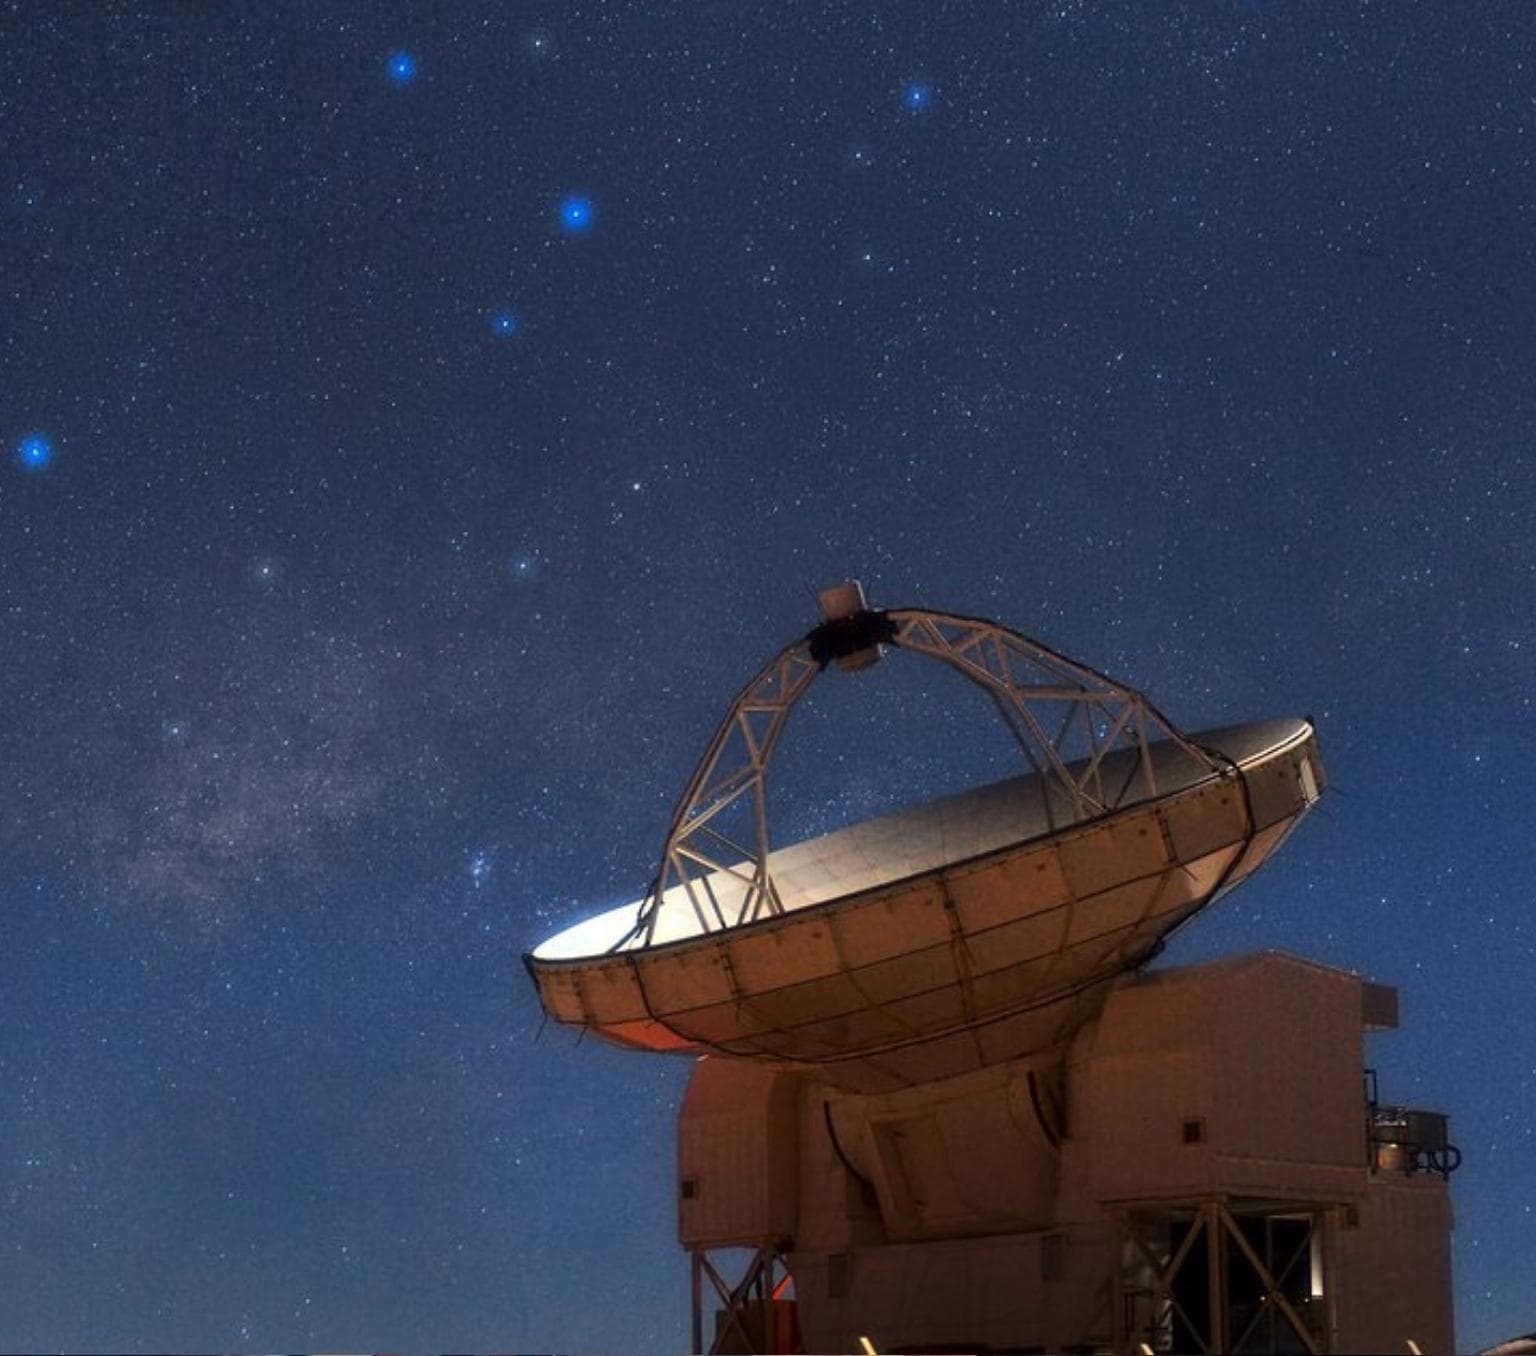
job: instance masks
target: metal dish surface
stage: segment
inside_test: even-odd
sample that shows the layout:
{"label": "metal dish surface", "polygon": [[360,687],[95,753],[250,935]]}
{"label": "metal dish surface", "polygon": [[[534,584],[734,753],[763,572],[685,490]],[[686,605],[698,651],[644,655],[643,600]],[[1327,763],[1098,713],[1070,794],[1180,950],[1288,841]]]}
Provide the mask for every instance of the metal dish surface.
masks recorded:
{"label": "metal dish surface", "polygon": [[[707,930],[672,890],[656,899],[649,939],[634,926],[642,900],[562,930],[524,958],[550,1017],[620,1045],[641,1050],[719,1054],[798,1069],[830,1085],[884,1092],[1051,1051],[1099,1011],[1111,987],[1154,955],[1168,934],[1263,863],[1317,799],[1325,781],[1311,722],[1292,718],[1227,727],[1149,746],[1158,794],[1125,801],[1100,818],[1074,822],[1049,779],[1030,773],[772,851],[768,861],[783,911],[729,928]],[[711,878],[723,896],[743,887],[739,877],[721,871]],[[1102,775],[1112,781],[1121,760],[1129,776],[1131,755],[1118,753],[1103,761]]]}

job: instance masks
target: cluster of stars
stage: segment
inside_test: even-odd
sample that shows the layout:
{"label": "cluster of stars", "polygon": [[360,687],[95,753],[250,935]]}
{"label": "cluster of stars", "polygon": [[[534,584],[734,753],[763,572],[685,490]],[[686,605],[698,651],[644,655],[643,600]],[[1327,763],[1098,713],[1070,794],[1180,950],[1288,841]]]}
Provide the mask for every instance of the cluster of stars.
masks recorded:
{"label": "cluster of stars", "polygon": [[[585,235],[596,220],[596,209],[591,198],[583,193],[567,193],[556,208],[556,219],[565,235]],[[421,69],[415,52],[399,47],[384,60],[384,73],[391,83],[402,87],[415,83]],[[516,311],[503,307],[490,314],[490,332],[495,339],[509,339],[523,328]],[[541,32],[528,39],[528,48],[537,55],[545,54],[550,46],[550,38]],[[922,103],[928,102],[928,91],[922,90]]]}
{"label": "cluster of stars", "polygon": [[489,854],[484,850],[476,850],[470,854],[468,872],[472,886],[477,890],[482,889],[490,879],[492,872],[492,862]]}
{"label": "cluster of stars", "polygon": [[[573,193],[562,198],[558,204],[556,215],[559,227],[566,235],[581,235],[590,231],[595,223],[596,211],[593,199],[583,194]],[[418,78],[419,64],[415,53],[403,48],[391,52],[386,59],[384,69],[388,80],[397,87],[411,86]],[[912,79],[905,84],[900,95],[901,104],[910,113],[920,113],[930,106],[933,95],[932,87],[921,79]],[[491,314],[489,328],[493,338],[506,339],[517,334],[522,326],[518,315],[510,309],[498,309]],[[539,32],[528,39],[528,48],[534,55],[543,55],[551,49],[549,34]],[[865,147],[852,152],[854,163],[861,165],[872,163],[872,157]]]}
{"label": "cluster of stars", "polygon": [[[595,208],[593,200],[585,195],[573,193],[561,199],[557,206],[556,217],[560,228],[566,235],[581,235],[589,231],[595,222]],[[384,68],[387,79],[398,88],[414,84],[419,74],[419,63],[414,53],[405,49],[397,49],[388,55]],[[491,335],[498,339],[510,338],[519,332],[521,325],[518,315],[511,309],[503,308],[492,311],[489,324]],[[539,55],[545,54],[550,45],[548,34],[538,33],[529,40],[530,50]]]}

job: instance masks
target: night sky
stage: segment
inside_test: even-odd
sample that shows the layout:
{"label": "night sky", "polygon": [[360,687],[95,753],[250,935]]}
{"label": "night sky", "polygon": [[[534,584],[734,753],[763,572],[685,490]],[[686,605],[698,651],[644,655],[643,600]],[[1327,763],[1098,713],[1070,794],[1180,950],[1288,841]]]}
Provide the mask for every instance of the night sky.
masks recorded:
{"label": "night sky", "polygon": [[[944,4],[111,3],[0,5],[0,593],[0,1347],[7,1349],[683,1349],[688,1288],[674,1232],[673,1118],[687,1062],[624,1054],[541,1025],[519,953],[567,922],[640,893],[655,867],[670,805],[728,700],[759,663],[816,622],[814,590],[853,575],[875,601],[992,616],[1142,689],[1183,727],[1312,713],[1335,789],[1264,873],[1180,934],[1167,961],[1279,947],[1401,986],[1403,1029],[1371,1040],[1384,1098],[1446,1110],[1467,1162],[1454,1180],[1457,1325],[1465,1349],[1536,1327],[1536,905],[1536,710],[1536,23],[1527,0]],[[825,677],[796,715],[776,769],[777,825],[787,838],[1014,771],[1008,740],[980,695],[923,660],[901,655],[868,675]]]}

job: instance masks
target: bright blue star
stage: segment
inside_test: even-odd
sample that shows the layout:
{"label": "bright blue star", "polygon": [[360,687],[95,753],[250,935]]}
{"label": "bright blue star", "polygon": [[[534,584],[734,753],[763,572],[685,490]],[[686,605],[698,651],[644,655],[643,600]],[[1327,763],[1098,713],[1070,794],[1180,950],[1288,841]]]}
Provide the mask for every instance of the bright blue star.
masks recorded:
{"label": "bright blue star", "polygon": [[502,310],[494,313],[491,317],[491,330],[494,335],[502,338],[509,337],[517,333],[519,328],[519,320],[516,314],[509,310]]}
{"label": "bright blue star", "polygon": [[566,231],[572,233],[585,232],[592,224],[594,212],[593,205],[590,199],[580,196],[569,196],[562,201],[559,210],[559,217],[561,224]]}
{"label": "bright blue star", "polygon": [[411,84],[417,75],[417,62],[414,55],[403,49],[389,55],[386,65],[386,72],[391,82],[401,86]]}
{"label": "bright blue star", "polygon": [[54,451],[52,443],[44,434],[32,434],[23,438],[17,445],[16,456],[21,465],[28,470],[40,470],[46,467],[52,459]]}
{"label": "bright blue star", "polygon": [[917,112],[926,108],[931,100],[932,89],[925,83],[914,81],[907,84],[902,95],[903,104],[910,112]]}

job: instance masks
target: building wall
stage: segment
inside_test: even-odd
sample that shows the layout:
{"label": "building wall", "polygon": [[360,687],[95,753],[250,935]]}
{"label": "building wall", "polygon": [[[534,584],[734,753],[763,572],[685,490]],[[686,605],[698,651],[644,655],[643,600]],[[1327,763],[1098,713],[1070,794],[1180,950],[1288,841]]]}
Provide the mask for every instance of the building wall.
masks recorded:
{"label": "building wall", "polygon": [[1114,1252],[1113,1234],[1104,1228],[1067,1237],[1042,1232],[861,1248],[839,1255],[793,1253],[791,1258],[806,1351],[858,1351],[860,1337],[868,1337],[880,1352],[939,1346],[1006,1350],[1029,1344],[1058,1351],[1093,1334],[1108,1335],[1110,1322],[1105,1284]]}
{"label": "building wall", "polygon": [[1411,1177],[1381,1174],[1374,1177],[1358,1212],[1358,1227],[1349,1228],[1337,1223],[1329,1241],[1338,1296],[1338,1350],[1352,1352],[1407,1351],[1410,1339],[1425,1353],[1454,1351],[1450,1248],[1451,1210],[1448,1192],[1438,1179],[1422,1175]]}
{"label": "building wall", "polygon": [[1151,975],[1112,994],[1099,1021],[1080,1032],[1069,1057],[1069,1139],[1063,1150],[1061,1214],[1067,1218],[1092,1218],[1101,1202],[1190,1197],[1213,1193],[1286,1196],[1302,1200],[1355,1200],[1364,1188],[1364,1123],[1360,982],[1357,977],[1284,956],[1261,955]]}
{"label": "building wall", "polygon": [[800,1194],[799,1165],[801,1084],[798,1078],[739,1061],[709,1058],[698,1061],[683,1098],[678,1131],[678,1184],[679,1240],[689,1248],[765,1243],[795,1236]]}

